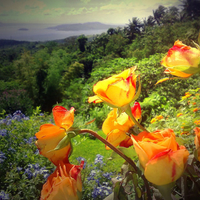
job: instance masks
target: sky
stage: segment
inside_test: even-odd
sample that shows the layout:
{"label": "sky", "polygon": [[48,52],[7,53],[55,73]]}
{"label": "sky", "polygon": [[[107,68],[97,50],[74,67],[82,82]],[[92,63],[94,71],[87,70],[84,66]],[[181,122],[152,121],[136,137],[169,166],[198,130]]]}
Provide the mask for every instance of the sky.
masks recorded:
{"label": "sky", "polygon": [[99,22],[107,24],[127,24],[132,17],[137,17],[141,19],[144,19],[153,14],[153,10],[157,9],[160,4],[167,7],[172,6],[177,6],[181,4],[179,0],[113,0],[0,0],[0,23],[30,23],[53,24],[63,24],[76,23],[95,22]]}

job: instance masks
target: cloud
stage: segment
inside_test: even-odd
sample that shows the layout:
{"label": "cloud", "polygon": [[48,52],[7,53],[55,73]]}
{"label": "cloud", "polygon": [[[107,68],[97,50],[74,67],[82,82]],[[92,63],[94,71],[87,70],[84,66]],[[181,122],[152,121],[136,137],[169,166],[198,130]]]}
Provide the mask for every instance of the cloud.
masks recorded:
{"label": "cloud", "polygon": [[67,11],[67,15],[77,15],[82,14],[87,12],[87,8],[85,7],[83,7],[78,9],[72,8],[68,13]]}
{"label": "cloud", "polygon": [[18,1],[8,0],[6,1],[1,1],[0,9],[0,13],[4,13],[12,11],[19,12],[21,14],[26,13],[30,13],[31,10],[39,9],[39,10],[44,8],[46,6],[42,1],[36,0],[32,1],[34,0],[22,0]]}
{"label": "cloud", "polygon": [[82,2],[86,4],[87,4],[92,1],[90,0],[79,0]]}

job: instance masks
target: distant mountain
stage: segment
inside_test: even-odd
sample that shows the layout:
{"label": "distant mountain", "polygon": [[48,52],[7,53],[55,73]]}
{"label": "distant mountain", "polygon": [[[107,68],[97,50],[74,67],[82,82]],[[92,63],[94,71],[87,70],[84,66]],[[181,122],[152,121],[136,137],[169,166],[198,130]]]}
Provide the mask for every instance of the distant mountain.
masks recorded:
{"label": "distant mountain", "polygon": [[17,30],[21,31],[28,31],[30,29],[24,28],[21,28]]}
{"label": "distant mountain", "polygon": [[121,25],[111,25],[105,24],[98,22],[86,22],[88,23],[84,23],[68,24],[63,24],[53,27],[49,27],[46,29],[55,29],[61,31],[72,31],[89,30],[95,30],[106,29],[104,30],[111,28],[116,28],[120,26]]}

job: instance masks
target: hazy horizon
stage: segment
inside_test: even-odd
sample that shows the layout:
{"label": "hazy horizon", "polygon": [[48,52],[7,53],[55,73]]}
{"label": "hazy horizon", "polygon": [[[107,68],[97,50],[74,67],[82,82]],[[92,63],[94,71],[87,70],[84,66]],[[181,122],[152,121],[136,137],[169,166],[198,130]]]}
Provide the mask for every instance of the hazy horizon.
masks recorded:
{"label": "hazy horizon", "polygon": [[0,0],[0,39],[11,39],[29,41],[46,40],[62,39],[72,35],[83,34],[87,35],[94,34],[98,34],[106,31],[106,29],[102,31],[89,31],[71,32],[67,31],[63,32],[54,30],[46,30],[43,26],[49,27],[64,24],[72,24],[92,22],[99,22],[105,24],[122,26],[128,24],[133,17],[136,17],[142,21],[144,19],[153,14],[153,10],[157,9],[160,4],[166,7],[174,6],[178,7],[181,3],[180,0],[139,0],[124,0],[123,2],[119,0],[104,0],[100,1],[96,0],[78,0],[74,1],[66,0],[59,0],[55,1],[49,0],[6,0]]}
{"label": "hazy horizon", "polygon": [[24,23],[16,23],[14,24],[5,24],[0,26],[1,28],[0,35],[0,39],[16,40],[21,41],[46,41],[62,39],[72,36],[75,36],[83,34],[86,35],[91,35],[100,34],[107,31],[109,29],[105,28],[107,29],[86,30],[68,31],[52,29],[48,29],[48,28],[57,26],[63,24],[42,24],[36,23],[32,24]]}

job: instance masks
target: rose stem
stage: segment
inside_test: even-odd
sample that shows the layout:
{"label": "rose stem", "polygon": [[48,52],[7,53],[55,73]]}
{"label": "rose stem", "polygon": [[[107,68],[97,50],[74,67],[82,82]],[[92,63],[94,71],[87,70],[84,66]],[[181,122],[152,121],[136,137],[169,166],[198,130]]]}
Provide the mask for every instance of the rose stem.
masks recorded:
{"label": "rose stem", "polygon": [[[102,137],[97,133],[89,129],[81,129],[79,133],[81,134],[82,133],[89,133],[94,136],[110,148],[114,151],[130,164],[134,169],[137,173],[138,169],[137,166],[135,164],[132,160],[133,159],[131,159],[124,154],[118,149],[115,147],[110,143]],[[147,193],[149,200],[151,200],[151,195],[149,186],[147,181],[145,177],[143,176],[141,176],[144,181],[145,187],[146,187]]]}

